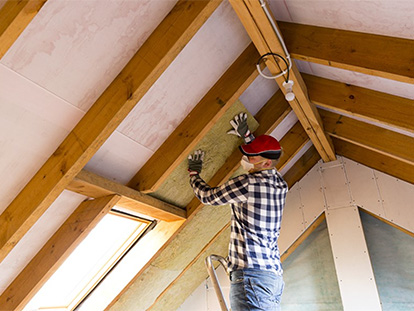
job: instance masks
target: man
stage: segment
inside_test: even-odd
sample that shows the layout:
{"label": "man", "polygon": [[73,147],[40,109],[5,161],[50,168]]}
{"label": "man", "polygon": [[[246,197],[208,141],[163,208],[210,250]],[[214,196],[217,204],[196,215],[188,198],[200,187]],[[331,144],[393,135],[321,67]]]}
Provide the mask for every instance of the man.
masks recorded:
{"label": "man", "polygon": [[231,286],[230,291],[230,302],[232,311],[260,311],[280,310],[280,300],[284,285],[279,251],[277,243],[281,226],[282,214],[288,187],[280,174],[275,167],[282,152],[279,142],[273,137],[266,135],[262,135],[256,138],[248,130],[246,113],[238,115],[230,122],[234,129],[229,134],[236,134],[244,139],[246,144],[239,147],[243,155],[241,164],[249,173],[234,178],[218,187],[210,187],[200,176],[204,152],[198,150],[188,158],[190,177],[190,182],[195,194],[202,203],[212,205],[219,205],[230,204],[232,209],[231,232],[228,260],[228,269],[230,273]]}

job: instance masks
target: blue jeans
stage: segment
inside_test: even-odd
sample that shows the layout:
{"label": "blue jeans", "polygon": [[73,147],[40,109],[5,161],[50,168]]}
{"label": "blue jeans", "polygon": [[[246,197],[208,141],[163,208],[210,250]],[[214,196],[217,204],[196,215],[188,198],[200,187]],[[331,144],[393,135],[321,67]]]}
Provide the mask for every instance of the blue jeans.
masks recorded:
{"label": "blue jeans", "polygon": [[230,272],[230,280],[231,284],[230,291],[230,302],[232,311],[279,311],[281,298],[284,286],[283,277],[277,275],[273,272],[254,269],[244,269]]}

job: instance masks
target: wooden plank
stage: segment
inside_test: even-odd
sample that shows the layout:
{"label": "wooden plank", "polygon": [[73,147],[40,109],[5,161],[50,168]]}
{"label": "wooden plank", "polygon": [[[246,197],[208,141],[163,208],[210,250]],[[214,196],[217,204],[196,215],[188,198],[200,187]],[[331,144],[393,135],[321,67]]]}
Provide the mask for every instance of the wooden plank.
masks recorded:
{"label": "wooden plank", "polygon": [[332,136],[380,153],[386,156],[388,156],[407,163],[407,164],[414,165],[414,138],[380,127],[350,118],[329,111],[319,110],[324,123],[325,131]]}
{"label": "wooden plank", "polygon": [[298,181],[304,177],[310,169],[312,169],[315,164],[319,161],[321,157],[317,152],[314,146],[311,146],[295,163],[283,176],[289,187],[290,188]]}
{"label": "wooden plank", "polygon": [[257,76],[255,61],[259,56],[253,44],[250,44],[238,58],[223,75],[182,122],[138,172],[128,184],[131,187],[143,192],[154,192],[163,183],[168,176],[188,155],[191,151],[227,110],[238,98]]}
{"label": "wooden plank", "polygon": [[[293,90],[296,97],[289,103],[324,161],[328,161],[335,160],[335,153],[329,136],[325,134],[320,117],[316,108],[313,103],[309,100],[305,84],[294,62],[289,74],[289,80],[294,81]],[[271,24],[263,10],[259,1],[246,0],[242,1],[238,0],[230,0],[230,2],[236,12],[257,49],[261,55],[271,52],[282,55],[286,57],[281,44]],[[286,68],[279,59],[269,59],[266,64],[273,75],[276,75]],[[282,85],[288,76],[282,76],[275,79],[282,91],[286,92]]]}
{"label": "wooden plank", "polygon": [[337,151],[337,154],[348,158],[359,163],[390,175],[413,184],[414,184],[414,165],[407,164],[406,162],[400,161],[395,159],[362,147],[337,138],[333,138],[333,142]]}
{"label": "wooden plank", "polygon": [[24,1],[8,0],[0,9],[0,59],[2,58],[24,30],[40,10],[47,0],[28,0]]}
{"label": "wooden plank", "polygon": [[[255,116],[255,118],[258,122],[259,126],[255,132],[256,136],[264,134],[270,134],[283,120],[291,110],[284,97],[283,93],[279,90],[272,97]],[[230,178],[233,174],[240,166],[240,161],[242,157],[241,153],[237,148],[230,156],[209,182],[210,186],[217,186]],[[195,196],[192,201],[187,206],[187,215],[189,218],[195,215],[196,212],[203,206]]]}
{"label": "wooden plank", "polygon": [[119,194],[121,197],[117,205],[128,209],[160,220],[169,221],[174,221],[186,219],[186,211],[183,209],[155,198],[123,185],[88,171],[82,170],[71,182],[66,189],[90,197],[95,198],[112,194]]}
{"label": "wooden plank", "polygon": [[283,22],[279,22],[278,24],[285,40],[286,45],[291,54],[294,58],[330,66],[377,76],[408,83],[414,83],[414,63],[413,58],[414,40],[335,29]]}
{"label": "wooden plank", "polygon": [[340,113],[360,117],[386,125],[399,128],[408,132],[414,133],[414,101],[409,99],[396,96],[351,85],[322,78],[310,75],[303,74],[304,80],[308,88],[310,98],[316,105],[336,111]]}
{"label": "wooden plank", "polygon": [[211,14],[221,2],[217,0],[207,1],[184,1],[180,0],[143,45],[121,72],[99,98],[52,155],[7,208],[0,217],[0,262],[5,258],[21,238],[52,203],[112,133],[161,74],[169,65]]}
{"label": "wooden plank", "polygon": [[309,225],[306,229],[298,238],[281,256],[281,260],[282,262],[288,258],[306,239],[325,219],[326,218],[325,213],[326,212],[322,212],[322,213],[313,223]]}
{"label": "wooden plank", "polygon": [[71,253],[86,237],[99,222],[116,204],[121,197],[117,195],[111,195],[100,198],[82,202],[78,207],[48,241],[30,262],[26,266],[21,273],[17,276],[0,297],[1,310],[5,311],[20,310],[28,303]]}

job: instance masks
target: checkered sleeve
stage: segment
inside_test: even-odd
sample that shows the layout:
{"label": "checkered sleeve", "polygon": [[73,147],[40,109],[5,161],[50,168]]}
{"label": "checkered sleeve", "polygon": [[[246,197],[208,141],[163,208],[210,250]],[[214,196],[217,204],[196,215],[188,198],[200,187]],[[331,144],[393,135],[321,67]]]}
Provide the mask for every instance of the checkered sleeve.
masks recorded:
{"label": "checkered sleeve", "polygon": [[199,175],[195,175],[190,178],[190,184],[192,187],[196,196],[203,204],[214,205],[219,205],[232,204],[244,202],[247,202],[248,198],[248,186],[249,180],[247,175],[241,175],[230,180],[218,187],[210,187]]}

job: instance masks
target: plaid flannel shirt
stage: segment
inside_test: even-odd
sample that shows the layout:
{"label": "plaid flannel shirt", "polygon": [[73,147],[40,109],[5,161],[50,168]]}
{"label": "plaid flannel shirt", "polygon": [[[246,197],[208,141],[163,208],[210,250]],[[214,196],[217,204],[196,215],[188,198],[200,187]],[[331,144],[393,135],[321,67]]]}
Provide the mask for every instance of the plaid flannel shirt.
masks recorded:
{"label": "plaid flannel shirt", "polygon": [[228,270],[233,271],[245,268],[251,268],[263,270],[271,270],[280,275],[282,274],[282,268],[280,260],[280,255],[277,242],[280,232],[283,209],[288,188],[287,184],[276,169],[272,169],[239,176],[232,179],[218,187],[210,187],[199,175],[191,176],[190,182],[195,194],[203,204],[214,205],[231,204],[232,211],[231,226],[231,232],[228,261]]}

